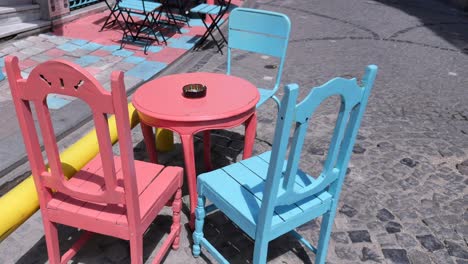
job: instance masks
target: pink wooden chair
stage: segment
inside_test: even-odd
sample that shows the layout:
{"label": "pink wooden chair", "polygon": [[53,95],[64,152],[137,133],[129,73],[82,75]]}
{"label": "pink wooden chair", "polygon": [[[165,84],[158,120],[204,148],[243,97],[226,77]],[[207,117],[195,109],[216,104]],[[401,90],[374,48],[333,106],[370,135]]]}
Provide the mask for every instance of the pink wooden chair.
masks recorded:
{"label": "pink wooden chair", "polygon": [[[10,56],[6,58],[6,69],[17,114],[38,193],[50,263],[67,263],[94,232],[116,237],[130,241],[131,263],[143,263],[143,234],[167,202],[173,199],[173,222],[170,232],[153,262],[159,263],[171,245],[173,249],[179,248],[181,196],[181,188],[183,181],[183,169],[178,167],[170,167],[134,160],[128,114],[127,101],[122,72],[113,72],[111,79],[112,93],[105,91],[94,77],[78,66],[69,62],[57,60],[45,62],[39,65],[32,71],[27,79],[22,79],[17,58]],[[92,109],[100,153],[68,181],[64,176],[61,163],[46,98],[51,93],[76,97],[87,103]],[[61,257],[56,223],[86,230],[76,243]],[[121,157],[113,155],[107,119],[108,114],[115,114]],[[42,156],[38,135],[35,126],[30,102],[33,102],[49,163],[47,167]]]}

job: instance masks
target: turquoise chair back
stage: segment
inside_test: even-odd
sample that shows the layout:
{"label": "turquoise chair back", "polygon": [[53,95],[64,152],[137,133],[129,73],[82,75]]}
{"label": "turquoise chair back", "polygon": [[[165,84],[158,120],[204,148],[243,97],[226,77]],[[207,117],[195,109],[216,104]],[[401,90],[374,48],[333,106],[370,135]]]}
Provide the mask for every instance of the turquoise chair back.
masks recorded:
{"label": "turquoise chair back", "polygon": [[[288,85],[285,89],[285,95],[282,101],[276,126],[275,134],[264,192],[264,197],[261,207],[257,228],[258,236],[267,236],[271,226],[271,221],[275,208],[282,205],[291,205],[312,196],[319,196],[321,192],[326,191],[333,196],[331,210],[331,222],[333,220],[352,150],[377,72],[377,66],[371,64],[367,69],[362,81],[363,87],[359,86],[356,79],[335,78],[321,86],[313,89],[304,100],[296,105],[299,92],[297,84]],[[314,112],[323,101],[337,94],[341,99],[341,105],[323,169],[319,176],[313,181],[298,168],[304,141],[308,126]],[[298,190],[296,182],[302,182],[305,187]],[[329,235],[322,238],[328,240],[320,242],[328,245]],[[291,127],[294,129],[292,140],[290,138]],[[289,145],[289,153],[286,157],[288,147]]]}
{"label": "turquoise chair back", "polygon": [[[275,94],[279,87],[288,45],[291,26],[289,18],[285,15],[280,13],[262,10],[245,8],[236,8],[231,13],[229,19],[227,62],[227,74],[231,74],[231,54],[233,49],[235,49],[262,54],[272,56],[280,59],[274,87],[268,91],[264,91],[265,94],[260,91],[261,96],[266,98],[261,98],[257,107]],[[274,100],[279,104],[279,100],[274,96]]]}
{"label": "turquoise chair back", "polygon": [[[303,101],[296,105],[298,93],[298,86],[294,84],[286,86],[286,95],[283,99],[276,128],[268,175],[268,182],[271,182],[272,192],[276,193],[274,206],[291,204],[313,195],[317,194],[335,182],[342,182],[346,171],[351,153],[362,116],[366,107],[368,98],[377,70],[377,66],[371,65],[367,69],[363,82],[364,86],[360,87],[355,79],[334,78],[320,87],[313,88],[309,94]],[[341,104],[335,127],[324,166],[322,171],[316,180],[311,183],[307,188],[297,192],[294,188],[294,184],[300,176],[297,172],[303,145],[309,122],[314,112],[325,99],[336,95],[341,98]],[[294,127],[293,136],[290,143],[290,127]],[[286,162],[284,158],[289,144],[290,150]],[[335,189],[332,194],[338,194],[339,189]],[[286,167],[284,172],[282,166]]]}

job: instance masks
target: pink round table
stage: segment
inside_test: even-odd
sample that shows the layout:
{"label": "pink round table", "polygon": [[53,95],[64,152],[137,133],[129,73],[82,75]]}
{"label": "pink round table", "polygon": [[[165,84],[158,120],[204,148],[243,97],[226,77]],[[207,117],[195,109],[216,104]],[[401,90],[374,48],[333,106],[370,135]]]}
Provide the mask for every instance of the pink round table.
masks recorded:
{"label": "pink round table", "polygon": [[[151,161],[157,163],[156,145],[152,127],[168,129],[179,134],[182,141],[190,201],[190,226],[193,230],[194,218],[194,212],[197,200],[196,177],[193,136],[198,132],[204,131],[204,159],[206,168],[211,171],[210,142],[210,130],[230,128],[245,124],[245,137],[243,159],[248,158],[252,155],[257,121],[255,109],[259,98],[258,88],[244,79],[224,74],[198,72],[165,76],[149,82],[141,86],[135,93],[132,100],[140,118],[142,131],[146,147]],[[191,83],[200,83],[207,86],[207,95],[202,98],[184,98],[181,87]]]}

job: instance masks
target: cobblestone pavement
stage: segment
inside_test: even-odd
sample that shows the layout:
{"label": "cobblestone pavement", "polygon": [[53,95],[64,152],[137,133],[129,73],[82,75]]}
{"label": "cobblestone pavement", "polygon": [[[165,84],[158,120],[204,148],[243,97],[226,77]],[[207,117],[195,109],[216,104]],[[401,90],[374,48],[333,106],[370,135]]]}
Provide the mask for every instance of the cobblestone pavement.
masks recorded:
{"label": "cobblestone pavement", "polygon": [[[343,190],[328,253],[328,263],[411,263],[468,264],[468,191],[468,92],[468,45],[467,16],[436,1],[397,1],[331,0],[327,1],[289,0],[249,2],[252,7],[283,12],[291,18],[293,27],[283,79],[283,83],[295,82],[300,84],[302,97],[313,87],[335,76],[362,76],[366,64],[375,63],[381,68],[358,137]],[[43,263],[47,259],[40,218],[37,214],[0,245],[0,263]],[[233,263],[251,263],[253,242],[220,213],[215,213],[206,218],[206,236]],[[315,175],[320,170],[337,112],[337,100],[331,99],[322,105],[312,121],[311,136],[304,149],[301,167]],[[100,236],[85,247],[74,259],[79,263],[117,263],[128,262],[128,242]],[[273,83],[275,59],[236,52],[234,74],[242,76],[260,86]],[[213,133],[213,161],[217,167],[239,160],[242,149],[243,131],[239,128]],[[313,263],[314,255],[289,236],[283,236],[270,243],[269,263]],[[187,57],[172,68],[172,72],[189,71],[205,71],[224,72],[226,58],[209,49]],[[269,102],[260,108],[255,153],[260,153],[270,148],[275,122],[275,104]],[[209,253],[197,259],[192,258],[190,233],[184,230],[182,234],[181,248],[168,254],[165,263],[211,263]],[[154,254],[153,248],[171,225],[169,216],[164,215],[154,222],[145,239],[145,253],[149,262]],[[320,219],[299,228],[299,232],[316,244]],[[161,156],[165,164],[183,165],[180,143],[174,151]],[[146,159],[139,128],[133,131],[137,159]],[[76,236],[76,231],[63,227],[62,238],[65,248]],[[196,141],[197,158],[201,158],[202,144]]]}

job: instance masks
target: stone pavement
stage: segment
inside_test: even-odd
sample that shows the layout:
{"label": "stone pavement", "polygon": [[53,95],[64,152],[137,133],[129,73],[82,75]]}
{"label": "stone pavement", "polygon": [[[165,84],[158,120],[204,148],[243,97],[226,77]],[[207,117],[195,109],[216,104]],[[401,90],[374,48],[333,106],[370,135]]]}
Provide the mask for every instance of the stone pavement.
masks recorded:
{"label": "stone pavement", "polygon": [[[302,97],[312,88],[335,76],[362,76],[366,64],[374,63],[381,68],[358,137],[343,190],[328,253],[328,263],[412,263],[463,264],[468,263],[468,130],[468,74],[468,16],[437,1],[429,0],[378,0],[337,0],[321,1],[299,0],[259,0],[249,2],[249,6],[286,13],[292,20],[292,35],[283,77],[283,84],[294,82],[300,84]],[[0,263],[44,263],[47,259],[40,218],[37,213],[0,245]],[[219,212],[206,218],[206,237],[233,263],[251,263],[253,243]],[[336,100],[331,99],[321,106],[311,122],[312,136],[304,148],[301,167],[312,173],[319,171],[326,154],[326,148],[337,111]],[[100,236],[85,247],[73,260],[78,263],[129,263],[128,242]],[[237,52],[234,56],[234,74],[240,75],[260,86],[273,83],[275,59]],[[217,167],[240,159],[243,134],[242,128],[217,132],[213,135],[213,161]],[[313,263],[314,255],[289,236],[283,236],[270,243],[269,263]],[[165,74],[174,72],[205,71],[224,72],[226,57],[215,53],[213,48],[186,57],[172,66]],[[270,148],[275,120],[275,106],[271,101],[260,108],[255,153],[260,153]],[[210,263],[211,257],[207,254],[197,259],[192,258],[190,250],[191,236],[185,229],[182,234],[181,248],[168,254],[165,263]],[[164,215],[154,222],[145,239],[145,255],[148,263],[154,254],[153,249],[170,225],[170,217]],[[319,219],[299,228],[299,232],[316,244],[319,224]],[[175,150],[162,156],[164,164],[183,165],[180,144],[176,144]],[[136,156],[140,159],[147,159],[140,131],[137,127],[133,132]],[[61,233],[64,249],[76,236],[76,231],[64,227]],[[197,159],[202,157],[202,143],[196,141]],[[182,223],[188,223],[185,214]]]}

